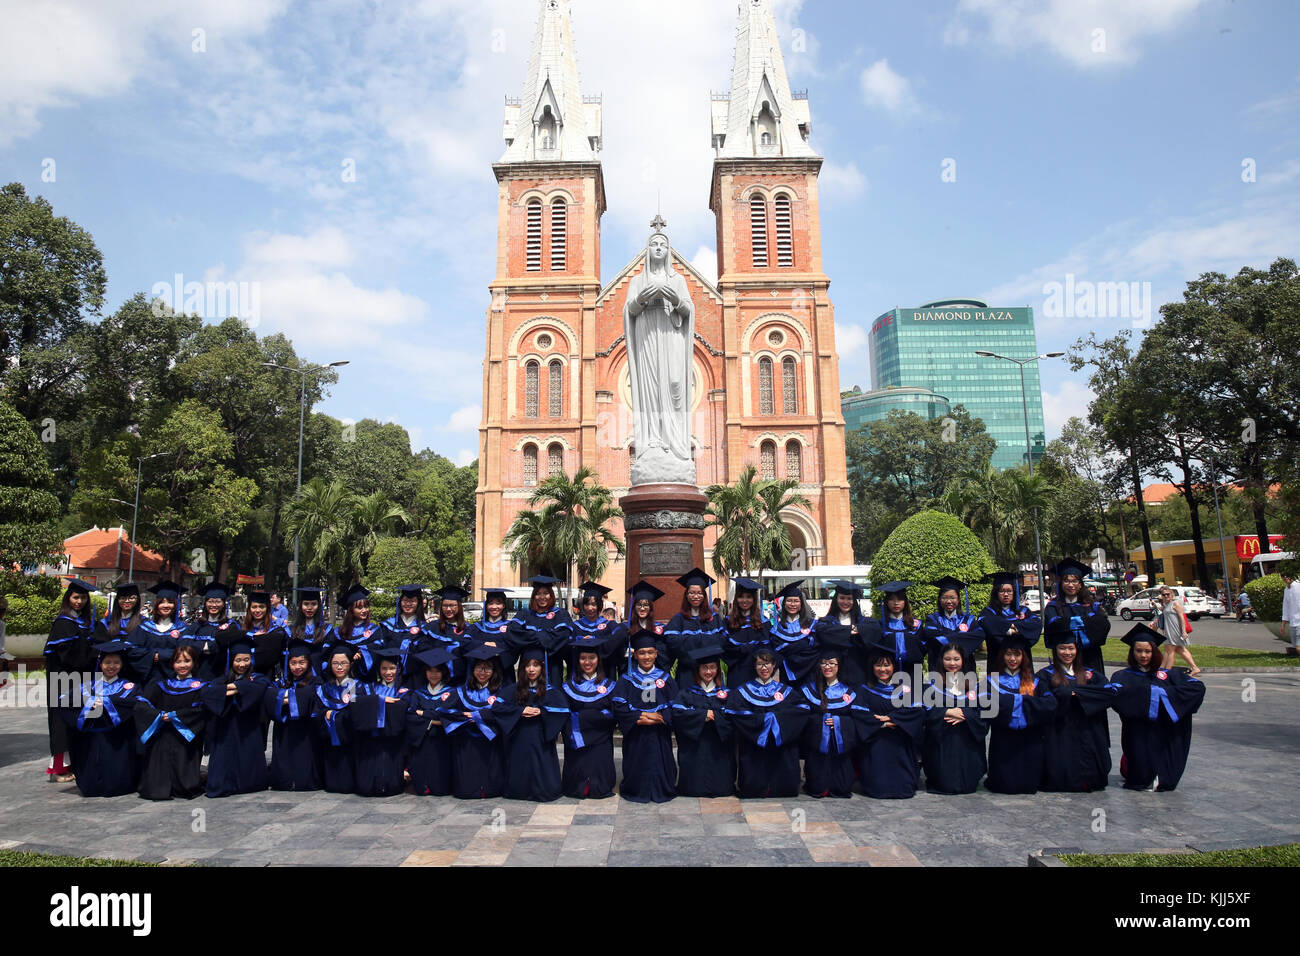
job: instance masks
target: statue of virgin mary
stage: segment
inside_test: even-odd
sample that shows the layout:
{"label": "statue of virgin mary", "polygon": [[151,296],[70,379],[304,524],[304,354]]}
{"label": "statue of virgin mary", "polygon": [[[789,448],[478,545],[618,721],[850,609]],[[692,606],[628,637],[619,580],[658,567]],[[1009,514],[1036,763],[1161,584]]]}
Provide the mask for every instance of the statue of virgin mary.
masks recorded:
{"label": "statue of virgin mary", "polygon": [[644,267],[629,283],[624,314],[633,413],[635,456],[631,472],[631,485],[654,483],[696,483],[696,474],[691,452],[690,414],[692,406],[694,309],[684,277],[673,271],[671,247],[663,228],[667,224],[657,215],[647,246]]}

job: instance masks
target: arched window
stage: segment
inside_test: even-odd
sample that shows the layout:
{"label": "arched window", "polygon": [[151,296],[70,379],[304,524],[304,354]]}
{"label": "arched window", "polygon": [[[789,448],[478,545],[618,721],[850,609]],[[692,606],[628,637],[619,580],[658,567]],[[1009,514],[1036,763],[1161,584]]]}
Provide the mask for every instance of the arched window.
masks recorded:
{"label": "arched window", "polygon": [[537,418],[539,414],[539,384],[540,364],[535,360],[529,360],[525,367],[525,418]]}
{"label": "arched window", "polygon": [[759,382],[760,414],[769,415],[774,414],[773,385],[773,364],[771,358],[764,356],[759,360]]}
{"label": "arched window", "polygon": [[798,414],[796,364],[794,358],[786,355],[782,362],[783,410],[785,414]]}
{"label": "arched window", "polygon": [[801,444],[796,440],[792,439],[787,442],[786,449],[786,479],[802,480],[801,465]]}
{"label": "arched window", "polygon": [[789,195],[781,194],[776,197],[774,204],[777,258],[777,267],[793,267],[794,263],[792,236],[792,224],[791,203]]}
{"label": "arched window", "polygon": [[559,418],[562,414],[562,398],[563,364],[557,359],[553,359],[548,366],[548,415],[553,418]]}
{"label": "arched window", "polygon": [[539,147],[543,150],[550,150],[556,148],[556,120],[550,106],[546,105],[543,110],[543,114],[538,123]]}
{"label": "arched window", "polygon": [[558,442],[551,444],[548,448],[548,465],[547,469],[548,477],[563,474],[563,447]]}
{"label": "arched window", "polygon": [[760,468],[759,478],[764,480],[775,479],[776,461],[776,444],[769,440],[762,443],[760,447]]}
{"label": "arched window", "polygon": [[526,228],[526,271],[541,271],[542,219],[542,205],[539,199],[532,199],[527,203],[526,210],[527,217]]}
{"label": "arched window", "polygon": [[564,199],[558,197],[552,202],[551,213],[551,225],[550,254],[552,271],[564,271],[566,264],[566,205]]}
{"label": "arched window", "polygon": [[537,446],[530,443],[524,446],[523,453],[523,485],[528,486],[536,486],[538,477],[538,451]]}
{"label": "arched window", "polygon": [[768,264],[767,227],[766,201],[761,194],[755,193],[750,198],[752,262],[754,268],[765,268]]}
{"label": "arched window", "polygon": [[772,136],[770,132],[765,130],[761,133],[760,142],[761,145],[771,145],[772,140]]}

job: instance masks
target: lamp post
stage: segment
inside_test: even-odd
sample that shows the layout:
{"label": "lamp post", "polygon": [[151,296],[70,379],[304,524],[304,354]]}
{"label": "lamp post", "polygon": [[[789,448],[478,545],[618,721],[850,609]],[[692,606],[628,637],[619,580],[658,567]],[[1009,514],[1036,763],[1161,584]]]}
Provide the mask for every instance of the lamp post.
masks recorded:
{"label": "lamp post", "polygon": [[[295,501],[300,498],[302,477],[303,437],[305,417],[305,387],[307,374],[349,364],[348,359],[322,365],[310,366],[303,368],[295,368],[268,362],[262,363],[263,366],[291,372],[299,375],[301,380],[300,397],[300,422],[298,442],[297,482]],[[299,535],[295,531],[294,546],[293,579],[293,589],[296,596],[299,577]]]}
{"label": "lamp post", "polygon": [[136,547],[136,538],[138,515],[138,511],[143,461],[172,454],[172,452],[163,452],[137,458],[138,465],[131,539],[131,553],[129,561],[128,582],[133,580],[134,559]]}
{"label": "lamp post", "polygon": [[[1027,395],[1024,374],[1024,366],[1042,359],[1057,358],[1061,357],[1066,353],[1059,351],[1047,353],[1026,359],[1018,359],[985,350],[975,350],[977,356],[1008,361],[1017,365],[1019,369],[1022,394],[1022,401],[1026,446],[1026,454],[1029,476],[1033,477],[1032,453],[1027,404]],[[1045,591],[1037,508],[1035,505],[1033,517],[1037,574],[1040,608],[1044,605]]]}
{"label": "lamp post", "polygon": [[[1231,611],[1233,604],[1232,591],[1229,573],[1218,492],[1217,475],[1217,466],[1213,447],[1209,459],[1197,456],[1203,463],[1210,464],[1210,481],[1214,499],[1220,549],[1220,567],[1223,578],[1226,597],[1227,609]],[[1186,442],[1186,435],[1179,435],[1177,436]],[[1188,455],[1189,461],[1194,453],[1189,451]]]}

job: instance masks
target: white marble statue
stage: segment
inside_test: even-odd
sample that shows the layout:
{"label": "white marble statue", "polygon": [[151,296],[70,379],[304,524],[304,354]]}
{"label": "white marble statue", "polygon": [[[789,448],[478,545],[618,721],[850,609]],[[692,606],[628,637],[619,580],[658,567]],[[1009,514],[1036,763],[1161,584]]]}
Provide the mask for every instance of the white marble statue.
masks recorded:
{"label": "white marble statue", "polygon": [[696,484],[696,473],[691,454],[690,419],[692,404],[694,309],[684,277],[673,271],[670,242],[662,230],[666,223],[658,215],[653,222],[643,270],[630,280],[624,310],[625,331],[630,377],[634,431],[635,458],[631,470],[631,484],[666,483]]}

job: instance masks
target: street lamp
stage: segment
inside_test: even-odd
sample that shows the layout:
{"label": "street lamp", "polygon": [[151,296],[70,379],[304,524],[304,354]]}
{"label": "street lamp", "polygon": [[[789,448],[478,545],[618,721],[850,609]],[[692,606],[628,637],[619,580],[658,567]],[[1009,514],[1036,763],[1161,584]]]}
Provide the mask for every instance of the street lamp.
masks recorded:
{"label": "street lamp", "polygon": [[[295,495],[295,502],[300,498],[302,477],[303,435],[305,416],[305,391],[306,377],[308,373],[350,364],[347,359],[322,365],[311,366],[304,368],[295,368],[270,362],[260,363],[265,367],[274,368],[298,374],[301,378],[300,401],[300,423],[298,444],[297,487]],[[297,592],[299,576],[299,535],[295,531],[293,574],[293,590]]]}
{"label": "street lamp", "polygon": [[[1061,351],[1050,352],[1027,359],[1018,359],[985,350],[975,350],[977,356],[1008,361],[1016,364],[1019,368],[1022,391],[1022,406],[1024,417],[1027,462],[1030,478],[1033,474],[1032,451],[1030,437],[1026,388],[1024,374],[1024,366],[1042,359],[1053,359],[1066,355]],[[1034,526],[1038,586],[1040,605],[1042,605],[1045,592],[1037,509],[1035,505],[1033,518]]]}
{"label": "street lamp", "polygon": [[[1211,473],[1211,486],[1213,491],[1220,548],[1220,567],[1224,582],[1227,609],[1231,611],[1233,604],[1230,576],[1228,572],[1228,566],[1218,493],[1217,468],[1213,447],[1208,462],[1204,457],[1197,456],[1201,461],[1210,465]],[[1181,434],[1177,436],[1186,443],[1187,436]],[[1193,452],[1188,452],[1187,456],[1189,460],[1193,457]]]}
{"label": "street lamp", "polygon": [[162,452],[147,456],[138,457],[137,482],[135,492],[135,498],[131,539],[131,553],[129,561],[128,582],[133,580],[134,559],[136,547],[136,538],[139,500],[143,461],[172,454],[174,452]]}

